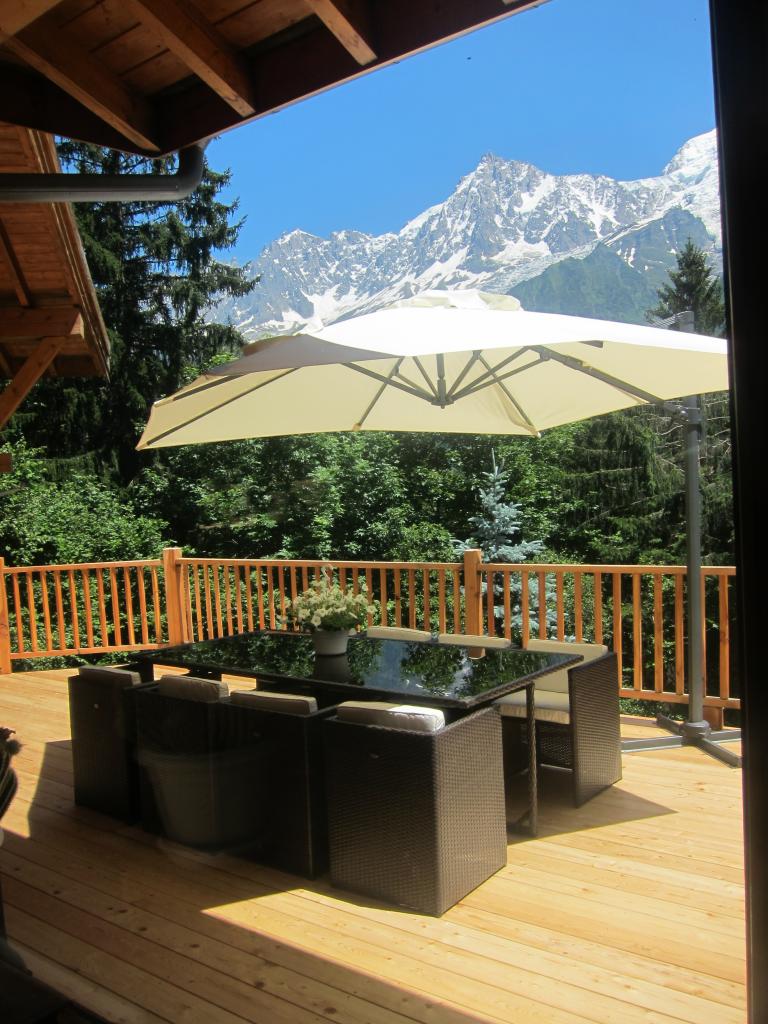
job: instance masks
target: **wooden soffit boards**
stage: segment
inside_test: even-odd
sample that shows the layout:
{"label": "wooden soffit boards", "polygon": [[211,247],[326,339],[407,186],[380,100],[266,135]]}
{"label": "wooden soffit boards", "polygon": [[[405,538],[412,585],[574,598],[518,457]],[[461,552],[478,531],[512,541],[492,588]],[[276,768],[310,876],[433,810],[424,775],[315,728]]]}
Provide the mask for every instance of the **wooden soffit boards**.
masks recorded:
{"label": "wooden soffit boards", "polygon": [[546,1],[544,0],[135,0],[0,0],[0,120],[137,153],[169,153],[466,32]]}
{"label": "wooden soffit boards", "polygon": [[[66,204],[10,204],[0,204],[0,377],[11,381],[0,397],[0,422],[11,404],[15,408],[40,376],[103,376],[107,374],[109,347],[108,337],[84,255],[72,208]],[[59,167],[52,138],[20,127],[0,123],[0,172],[56,173]]]}

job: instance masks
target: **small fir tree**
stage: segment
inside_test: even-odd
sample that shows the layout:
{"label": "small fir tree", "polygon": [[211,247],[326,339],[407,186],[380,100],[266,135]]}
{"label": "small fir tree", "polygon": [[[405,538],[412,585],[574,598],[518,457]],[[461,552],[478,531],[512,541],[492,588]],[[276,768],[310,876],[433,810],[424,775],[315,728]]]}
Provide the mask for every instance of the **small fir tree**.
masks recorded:
{"label": "small fir tree", "polygon": [[[543,549],[543,541],[524,541],[519,537],[522,529],[521,505],[507,500],[509,474],[505,470],[503,461],[497,462],[493,451],[491,470],[483,474],[483,482],[478,489],[480,510],[468,520],[474,531],[473,536],[465,541],[456,541],[456,551],[460,554],[471,548],[482,549],[484,559],[489,562],[523,563]],[[509,576],[511,625],[514,632],[519,633],[522,625],[522,587],[520,581]],[[494,582],[493,588],[494,608],[494,617],[499,623],[504,619],[504,591],[501,584]],[[532,608],[531,629],[537,628],[538,624]],[[483,592],[487,594],[487,584],[483,584]]]}

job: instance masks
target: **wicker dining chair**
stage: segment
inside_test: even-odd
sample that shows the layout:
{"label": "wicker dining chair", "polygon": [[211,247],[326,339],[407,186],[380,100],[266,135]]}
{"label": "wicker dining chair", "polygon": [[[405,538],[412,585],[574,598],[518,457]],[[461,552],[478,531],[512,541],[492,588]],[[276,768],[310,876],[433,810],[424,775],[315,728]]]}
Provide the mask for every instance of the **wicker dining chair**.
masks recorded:
{"label": "wicker dining chair", "polygon": [[135,821],[139,815],[139,796],[138,773],[135,761],[135,729],[133,700],[142,683],[138,673],[115,667],[81,666],[77,674],[68,679],[75,803],[127,821]]}
{"label": "wicker dining chair", "polygon": [[[500,719],[495,707],[483,708],[429,732],[423,709],[401,709],[381,704],[392,711],[377,720],[388,724],[369,724],[330,717],[323,725],[327,788],[331,882],[334,886],[438,916],[506,864],[506,836]],[[410,716],[413,728],[398,728],[397,724]]]}
{"label": "wicker dining chair", "polygon": [[[574,806],[579,806],[621,779],[620,722],[616,656],[600,646],[552,641],[537,641],[535,649],[560,653],[581,653],[585,660],[572,668],[542,678],[535,687],[537,763],[542,766],[568,769],[571,773]],[[524,694],[511,694],[496,701],[502,715],[505,777],[508,781],[527,764],[525,705]]]}
{"label": "wicker dining chair", "polygon": [[182,844],[214,851],[228,850],[306,877],[314,877],[328,866],[320,722],[333,709],[319,710],[315,697],[266,691],[239,691],[228,694],[224,684],[190,677],[170,677],[137,695],[137,752],[141,775],[142,822],[146,830],[161,834]]}

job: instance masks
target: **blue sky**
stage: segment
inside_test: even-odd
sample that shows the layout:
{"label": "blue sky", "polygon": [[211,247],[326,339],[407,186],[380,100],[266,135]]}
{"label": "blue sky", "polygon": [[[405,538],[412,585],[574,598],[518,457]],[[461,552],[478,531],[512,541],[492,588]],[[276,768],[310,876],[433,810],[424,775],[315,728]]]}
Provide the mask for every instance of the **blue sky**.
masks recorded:
{"label": "blue sky", "polygon": [[544,5],[357,80],[224,135],[210,144],[207,157],[215,169],[232,168],[233,179],[229,197],[238,196],[247,219],[235,255],[240,262],[256,256],[264,245],[295,227],[327,237],[333,230],[354,229],[376,234],[399,229],[407,220],[446,197],[486,152],[530,162],[552,173],[592,172],[625,180],[657,174],[685,140],[715,126],[707,0],[552,0]]}

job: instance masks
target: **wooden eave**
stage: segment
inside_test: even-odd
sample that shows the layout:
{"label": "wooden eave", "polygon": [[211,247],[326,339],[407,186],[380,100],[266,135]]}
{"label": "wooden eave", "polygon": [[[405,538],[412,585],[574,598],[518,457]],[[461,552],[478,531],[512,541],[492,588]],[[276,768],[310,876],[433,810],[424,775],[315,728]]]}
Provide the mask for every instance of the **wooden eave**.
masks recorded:
{"label": "wooden eave", "polygon": [[132,152],[161,155],[185,147],[458,35],[540,4],[544,0],[129,0],[0,0],[0,120]]}
{"label": "wooden eave", "polygon": [[[109,343],[72,209],[68,204],[0,204],[0,376],[11,382],[0,395],[0,423],[7,419],[40,375],[76,377],[106,376],[108,368]],[[52,137],[24,128],[0,123],[0,173],[57,173],[59,166]]]}

